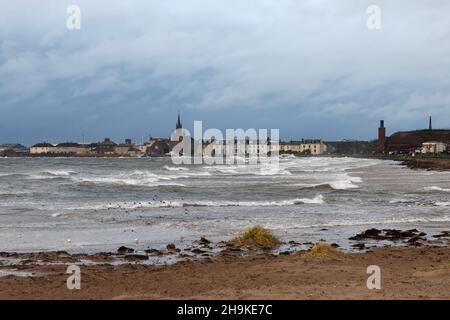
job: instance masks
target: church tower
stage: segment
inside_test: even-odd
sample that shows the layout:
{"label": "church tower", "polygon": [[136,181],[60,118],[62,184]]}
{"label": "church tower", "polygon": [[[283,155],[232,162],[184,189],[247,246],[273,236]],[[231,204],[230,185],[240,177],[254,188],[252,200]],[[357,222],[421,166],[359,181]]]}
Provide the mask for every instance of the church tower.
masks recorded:
{"label": "church tower", "polygon": [[180,119],[180,115],[178,112],[178,116],[176,125],[176,129],[182,129],[182,124]]}

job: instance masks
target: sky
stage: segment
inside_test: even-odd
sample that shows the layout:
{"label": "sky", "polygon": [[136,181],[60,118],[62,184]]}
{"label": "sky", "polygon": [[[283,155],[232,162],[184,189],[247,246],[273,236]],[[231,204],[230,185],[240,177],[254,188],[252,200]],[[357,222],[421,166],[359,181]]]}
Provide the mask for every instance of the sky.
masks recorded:
{"label": "sky", "polygon": [[[188,0],[184,1],[168,0],[66,0],[14,1],[0,0],[0,143],[17,142],[31,144],[41,141],[57,142],[68,141],[97,141],[107,136],[119,141],[129,137],[138,142],[149,137],[169,137],[180,111],[184,127],[192,129],[194,120],[203,120],[203,128],[256,128],[279,129],[282,139],[320,138],[328,140],[376,138],[379,120],[384,119],[389,134],[399,130],[427,128],[429,115],[433,116],[434,127],[450,128],[450,0],[343,0]],[[81,30],[68,30],[68,5],[78,5],[81,11]],[[368,29],[368,5],[377,5],[381,10],[380,29]]]}

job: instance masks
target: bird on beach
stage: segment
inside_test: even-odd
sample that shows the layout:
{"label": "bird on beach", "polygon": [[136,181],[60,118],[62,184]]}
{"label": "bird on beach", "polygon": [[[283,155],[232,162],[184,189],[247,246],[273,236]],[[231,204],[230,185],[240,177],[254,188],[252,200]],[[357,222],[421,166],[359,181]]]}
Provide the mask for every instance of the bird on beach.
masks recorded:
{"label": "bird on beach", "polygon": [[72,242],[71,239],[67,239],[67,243],[71,243]]}

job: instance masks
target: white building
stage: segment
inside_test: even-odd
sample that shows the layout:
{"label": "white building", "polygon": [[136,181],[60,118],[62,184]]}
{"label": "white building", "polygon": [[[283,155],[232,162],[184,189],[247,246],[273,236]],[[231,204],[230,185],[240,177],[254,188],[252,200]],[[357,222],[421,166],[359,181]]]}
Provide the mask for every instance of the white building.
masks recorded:
{"label": "white building", "polygon": [[319,155],[325,153],[327,149],[326,144],[321,140],[303,140],[299,141],[293,141],[282,143],[280,145],[280,151],[283,152],[304,153],[308,153],[312,155]]}
{"label": "white building", "polygon": [[203,156],[222,155],[229,155],[233,156],[235,155],[242,156],[269,156],[269,155],[279,151],[279,147],[278,143],[271,143],[267,141],[247,140],[240,140],[230,141],[217,140],[213,141],[206,141],[201,142],[203,147]]}
{"label": "white building", "polygon": [[429,141],[431,142],[424,142],[422,145],[421,154],[433,153],[435,154],[445,152],[447,148],[447,146],[445,143],[441,142],[433,141]]}
{"label": "white building", "polygon": [[78,153],[81,146],[80,144],[72,142],[66,142],[58,144],[55,147],[51,148],[50,149],[49,153],[60,154],[72,155]]}
{"label": "white building", "polygon": [[30,154],[47,154],[53,151],[54,145],[51,144],[46,142],[42,142],[44,143],[40,143],[33,145],[30,149]]}

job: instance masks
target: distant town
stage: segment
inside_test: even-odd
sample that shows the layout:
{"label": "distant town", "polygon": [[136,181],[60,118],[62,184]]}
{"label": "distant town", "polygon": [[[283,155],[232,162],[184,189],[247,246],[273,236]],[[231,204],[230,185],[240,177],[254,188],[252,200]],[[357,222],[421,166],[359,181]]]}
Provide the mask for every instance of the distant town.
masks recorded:
{"label": "distant town", "polygon": [[[380,121],[377,140],[367,141],[348,140],[338,141],[325,141],[321,139],[304,139],[296,141],[280,141],[278,151],[282,154],[310,155],[314,156],[323,155],[401,155],[440,154],[444,155],[450,153],[450,130],[438,129],[432,129],[432,118],[430,117],[427,129],[394,133],[390,136],[386,136],[386,129],[384,120]],[[0,144],[0,157],[146,157],[160,157],[169,155],[176,143],[168,138],[156,138],[150,137],[148,141],[137,145],[130,139],[126,139],[122,142],[116,142],[107,137],[102,141],[92,143],[64,142],[54,144],[44,141],[28,147],[18,143]],[[266,154],[271,152],[270,143],[261,144],[245,141],[247,150],[253,149],[251,154]],[[203,155],[208,155],[208,145],[216,143],[224,144],[224,141],[202,141]],[[180,130],[182,126],[179,114],[175,127]]]}

